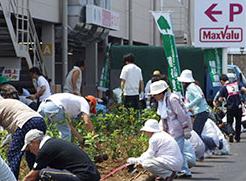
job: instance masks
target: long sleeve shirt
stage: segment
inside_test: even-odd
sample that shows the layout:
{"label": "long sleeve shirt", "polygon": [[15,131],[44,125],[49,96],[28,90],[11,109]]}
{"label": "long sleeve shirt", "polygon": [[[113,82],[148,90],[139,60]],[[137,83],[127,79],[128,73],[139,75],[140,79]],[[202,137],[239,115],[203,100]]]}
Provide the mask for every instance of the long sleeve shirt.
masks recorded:
{"label": "long sleeve shirt", "polygon": [[149,146],[147,151],[142,154],[139,158],[140,162],[148,158],[154,158],[165,165],[169,168],[174,171],[178,171],[181,170],[182,165],[183,161],[182,155],[180,151],[179,147],[176,141],[170,135],[165,132],[161,131],[157,132],[155,132],[151,137],[149,141]]}
{"label": "long sleeve shirt", "polygon": [[[160,126],[166,126],[167,130],[166,128],[167,131],[172,137],[177,138],[184,135],[184,131],[183,129],[188,126],[191,130],[192,129],[190,117],[181,99],[177,94],[169,92],[166,92],[166,106],[163,106],[163,100],[158,101],[158,114],[161,115],[160,112],[161,111],[165,109],[167,110],[167,117],[163,119],[163,117],[159,123]],[[164,125],[165,123],[166,120],[166,125]]]}
{"label": "long sleeve shirt", "polygon": [[205,97],[200,87],[194,83],[191,83],[187,88],[186,95],[187,96],[185,96],[188,102],[187,107],[190,110],[192,110],[194,115],[198,114],[199,113],[206,111],[208,109],[208,105],[206,101]]}

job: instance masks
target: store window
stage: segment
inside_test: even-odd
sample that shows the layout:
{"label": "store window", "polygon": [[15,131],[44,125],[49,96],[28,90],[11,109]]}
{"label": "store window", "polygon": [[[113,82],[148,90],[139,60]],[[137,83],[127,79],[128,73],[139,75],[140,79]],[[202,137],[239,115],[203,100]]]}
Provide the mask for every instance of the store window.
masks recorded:
{"label": "store window", "polygon": [[94,5],[99,6],[106,9],[111,9],[111,0],[94,0],[93,3]]}

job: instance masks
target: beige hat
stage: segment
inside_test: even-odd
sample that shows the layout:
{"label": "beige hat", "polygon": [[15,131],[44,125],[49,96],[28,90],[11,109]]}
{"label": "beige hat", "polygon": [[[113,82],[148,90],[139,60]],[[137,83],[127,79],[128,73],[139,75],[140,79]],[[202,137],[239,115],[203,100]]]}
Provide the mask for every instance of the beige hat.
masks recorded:
{"label": "beige hat", "polygon": [[158,80],[160,81],[157,81],[153,83],[151,83],[150,87],[150,91],[149,95],[155,95],[160,93],[164,91],[169,87],[167,83],[163,80]]}
{"label": "beige hat", "polygon": [[155,70],[152,75],[153,76],[157,76],[161,75],[160,71],[159,70]]}
{"label": "beige hat", "polygon": [[181,77],[179,77],[176,79],[180,82],[183,82],[188,83],[195,82],[195,81],[192,75],[192,71],[187,69],[183,70],[180,76]]}
{"label": "beige hat", "polygon": [[140,129],[141,131],[154,132],[158,132],[162,130],[159,128],[159,126],[158,121],[154,119],[150,119],[146,121],[144,125],[145,126]]}
{"label": "beige hat", "polygon": [[33,140],[37,138],[39,138],[45,135],[44,134],[42,131],[36,129],[32,129],[26,133],[25,138],[24,145],[21,150],[22,151],[26,150],[27,145],[31,143],[31,140]]}

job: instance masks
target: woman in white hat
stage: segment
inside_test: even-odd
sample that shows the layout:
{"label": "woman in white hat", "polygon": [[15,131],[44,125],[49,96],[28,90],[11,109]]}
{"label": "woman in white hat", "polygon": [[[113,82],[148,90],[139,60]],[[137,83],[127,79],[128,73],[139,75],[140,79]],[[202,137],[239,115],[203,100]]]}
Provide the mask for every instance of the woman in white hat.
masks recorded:
{"label": "woman in white hat", "polygon": [[147,151],[143,153],[140,157],[136,158],[132,157],[127,159],[127,163],[131,165],[132,164],[136,164],[136,163],[140,164],[147,170],[157,176],[156,180],[161,180],[170,181],[174,178],[175,174],[176,171],[180,171],[182,164],[182,155],[180,151],[179,147],[175,140],[168,134],[160,129],[159,126],[158,121],[153,119],[150,119],[146,121],[144,127],[140,129],[142,130],[140,131],[145,131],[148,136],[150,137],[149,142],[149,147]]}
{"label": "woman in white hat", "polygon": [[183,173],[178,177],[185,178],[190,178],[191,176],[191,171],[189,170],[187,162],[185,158],[184,147],[184,141],[185,137],[186,139],[190,138],[190,130],[192,129],[190,116],[189,115],[181,98],[179,95],[168,91],[168,85],[164,80],[160,80],[151,84],[150,89],[150,94],[154,96],[154,97],[158,103],[158,107],[157,112],[161,117],[160,126],[175,139],[178,144],[182,154],[183,158],[183,164],[181,169],[181,173]]}
{"label": "woman in white hat", "polygon": [[204,125],[208,118],[209,114],[208,110],[209,108],[202,90],[199,85],[196,84],[194,79],[192,75],[192,71],[187,69],[186,69],[184,70],[183,70],[180,76],[180,77],[177,78],[183,85],[186,92],[185,96],[186,100],[187,101],[186,106],[188,110],[193,113],[194,117],[193,130],[196,131],[199,136],[201,136],[201,135]]}

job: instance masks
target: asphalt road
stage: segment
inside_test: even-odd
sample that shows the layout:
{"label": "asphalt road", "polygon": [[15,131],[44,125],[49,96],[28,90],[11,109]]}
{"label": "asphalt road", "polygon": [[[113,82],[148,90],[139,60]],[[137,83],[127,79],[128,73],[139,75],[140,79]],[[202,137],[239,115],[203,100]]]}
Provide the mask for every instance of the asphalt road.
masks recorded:
{"label": "asphalt road", "polygon": [[192,178],[186,179],[174,179],[174,181],[188,181],[192,180],[213,181],[246,181],[246,132],[244,132],[241,136],[241,142],[239,143],[230,143],[231,147],[231,150],[229,155],[214,155],[210,158],[206,158],[203,162],[196,162],[196,166],[191,168],[192,176]]}

